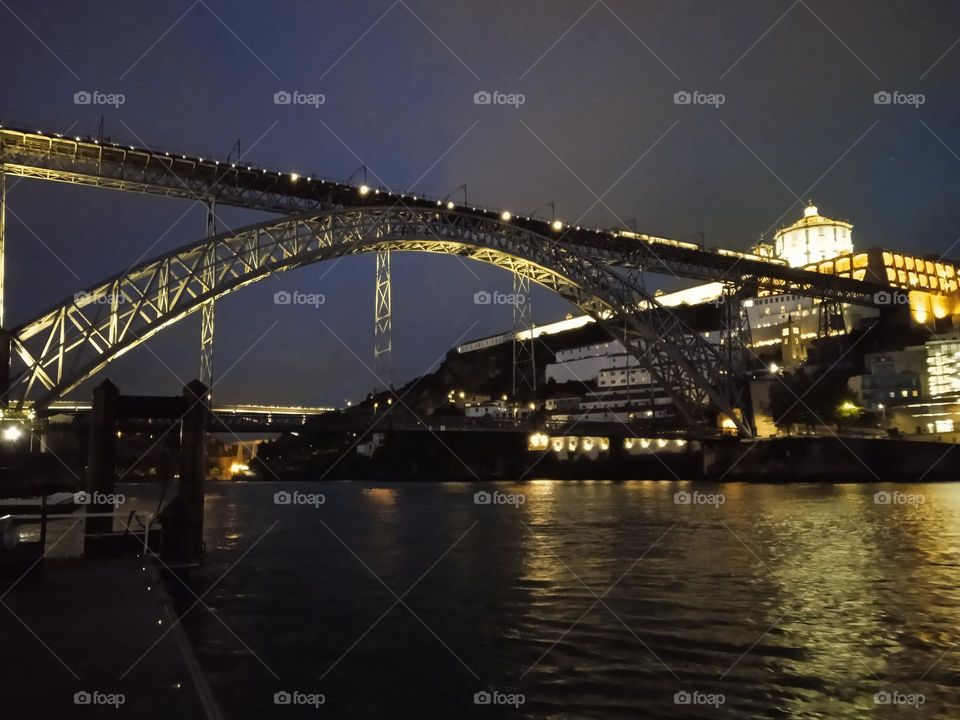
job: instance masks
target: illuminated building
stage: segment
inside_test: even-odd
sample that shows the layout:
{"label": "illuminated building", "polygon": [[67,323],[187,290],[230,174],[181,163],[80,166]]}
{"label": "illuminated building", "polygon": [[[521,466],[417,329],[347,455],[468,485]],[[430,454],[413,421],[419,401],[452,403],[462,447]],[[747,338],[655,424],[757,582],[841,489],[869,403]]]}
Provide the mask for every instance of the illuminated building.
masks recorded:
{"label": "illuminated building", "polygon": [[933,399],[960,398],[960,334],[945,338],[932,340],[926,343],[927,357],[927,380],[929,397]]}
{"label": "illuminated building", "polygon": [[774,256],[785,261],[792,267],[799,267],[848,253],[853,252],[852,233],[852,224],[824,217],[819,214],[817,207],[812,204],[805,208],[803,217],[791,226],[778,230],[774,237]]}
{"label": "illuminated building", "polygon": [[[874,248],[861,252],[851,252],[841,256],[805,266],[806,270],[880,283],[908,291],[909,305],[912,317],[918,323],[932,326],[948,318],[954,318],[953,325],[958,324],[956,319],[960,314],[960,293],[958,289],[958,268],[954,263],[938,258],[926,258],[878,248]],[[891,294],[888,302],[893,302],[897,299]]]}

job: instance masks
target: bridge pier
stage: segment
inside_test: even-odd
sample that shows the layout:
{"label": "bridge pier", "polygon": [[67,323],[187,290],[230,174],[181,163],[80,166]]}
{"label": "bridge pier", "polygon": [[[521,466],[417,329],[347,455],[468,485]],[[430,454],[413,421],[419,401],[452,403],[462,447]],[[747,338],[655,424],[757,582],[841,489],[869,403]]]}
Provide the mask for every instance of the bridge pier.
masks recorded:
{"label": "bridge pier", "polygon": [[4,312],[5,308],[4,304],[5,300],[5,236],[6,224],[5,220],[6,216],[6,174],[0,165],[0,328],[4,327],[5,316]]}
{"label": "bridge pier", "polygon": [[[105,496],[114,494],[116,479],[116,445],[118,389],[108,379],[94,389],[90,421],[88,457],[85,478],[85,489],[91,498],[86,511],[91,514],[114,513],[113,502],[104,502]],[[98,539],[113,532],[113,516],[107,517],[84,517],[84,554],[94,554],[104,544]]]}
{"label": "bridge pier", "polygon": [[10,346],[11,338],[4,325],[5,279],[5,246],[6,216],[6,173],[0,164],[0,394],[0,406],[6,406],[8,400],[10,369]]}
{"label": "bridge pier", "polygon": [[183,389],[182,401],[186,408],[180,418],[180,475],[177,495],[165,506],[160,515],[163,530],[161,555],[166,562],[198,562],[203,553],[204,500],[206,472],[206,450],[205,439],[209,409],[207,400],[208,390],[204,384],[195,379]]}

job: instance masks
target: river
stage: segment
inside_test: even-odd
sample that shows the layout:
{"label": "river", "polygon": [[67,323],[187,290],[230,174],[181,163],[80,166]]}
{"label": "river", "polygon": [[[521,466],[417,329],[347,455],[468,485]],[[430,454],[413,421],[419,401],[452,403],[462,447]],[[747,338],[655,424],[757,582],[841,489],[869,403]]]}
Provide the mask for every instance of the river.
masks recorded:
{"label": "river", "polygon": [[[782,484],[778,485],[663,482],[532,482],[516,484],[252,483],[210,484],[206,508],[207,561],[188,581],[201,600],[182,621],[226,718],[305,717],[366,718],[818,718],[960,718],[960,515],[960,485]],[[125,486],[133,505],[151,505],[155,486]],[[181,587],[176,602],[183,611],[197,599]]]}

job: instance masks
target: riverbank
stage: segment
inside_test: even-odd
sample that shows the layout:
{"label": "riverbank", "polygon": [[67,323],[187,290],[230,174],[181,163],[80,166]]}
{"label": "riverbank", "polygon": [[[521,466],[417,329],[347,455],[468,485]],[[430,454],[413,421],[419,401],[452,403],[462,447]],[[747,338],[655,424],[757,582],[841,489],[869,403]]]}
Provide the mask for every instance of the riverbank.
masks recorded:
{"label": "riverbank", "polygon": [[911,482],[960,481],[959,454],[954,455],[956,444],[909,440],[831,436],[827,437],[778,438],[765,440],[703,443],[703,479],[754,482],[823,482],[825,475],[832,482],[873,482],[878,481]]}
{"label": "riverbank", "polygon": [[46,558],[27,577],[1,577],[2,601],[8,608],[0,612],[0,637],[4,638],[6,671],[0,674],[0,695],[13,715],[28,717],[73,717],[82,711],[84,717],[193,718],[218,718],[218,713],[155,569],[138,557],[115,558]]}

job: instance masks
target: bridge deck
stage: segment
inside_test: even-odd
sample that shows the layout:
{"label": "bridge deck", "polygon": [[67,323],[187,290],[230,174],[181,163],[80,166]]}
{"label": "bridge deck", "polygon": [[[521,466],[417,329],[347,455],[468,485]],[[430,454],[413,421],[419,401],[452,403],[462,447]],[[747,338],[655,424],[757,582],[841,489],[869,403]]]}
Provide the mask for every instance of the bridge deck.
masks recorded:
{"label": "bridge deck", "polygon": [[[446,200],[392,192],[383,188],[363,188],[344,182],[191,155],[55,133],[0,127],[0,163],[6,173],[18,176],[202,201],[212,199],[221,204],[286,214],[325,209],[400,204],[407,207],[442,209],[489,219],[500,218],[501,210],[457,204]],[[768,290],[871,305],[873,295],[887,286],[792,268],[727,251],[716,251],[649,235],[626,234],[618,230],[565,226],[555,231],[550,220],[513,215],[510,223],[569,245],[605,263],[704,281],[725,281],[737,284],[747,279]]]}

